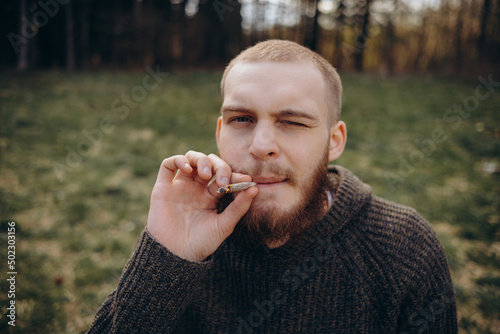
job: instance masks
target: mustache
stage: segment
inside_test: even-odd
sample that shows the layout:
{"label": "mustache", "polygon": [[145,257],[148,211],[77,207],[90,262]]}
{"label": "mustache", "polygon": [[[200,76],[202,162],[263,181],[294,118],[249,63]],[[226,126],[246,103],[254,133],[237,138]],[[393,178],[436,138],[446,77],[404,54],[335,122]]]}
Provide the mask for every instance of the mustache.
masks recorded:
{"label": "mustache", "polygon": [[283,177],[289,181],[292,185],[296,183],[296,178],[295,174],[292,169],[288,168],[282,168],[279,164],[274,162],[270,163],[257,162],[254,166],[250,167],[245,167],[241,168],[238,172],[252,176],[252,177],[266,175],[279,176]]}
{"label": "mustache", "polygon": [[[260,162],[256,162],[253,166],[249,167],[244,167],[232,171],[236,172],[252,176],[252,177],[259,176],[263,175],[264,172],[267,175],[280,176],[286,178],[288,183],[292,186],[295,186],[298,182],[296,178],[295,174],[291,169],[287,168],[282,168],[278,163],[274,162],[268,163]],[[234,200],[234,196],[223,196],[219,202],[218,209],[218,213],[223,212],[228,205]]]}

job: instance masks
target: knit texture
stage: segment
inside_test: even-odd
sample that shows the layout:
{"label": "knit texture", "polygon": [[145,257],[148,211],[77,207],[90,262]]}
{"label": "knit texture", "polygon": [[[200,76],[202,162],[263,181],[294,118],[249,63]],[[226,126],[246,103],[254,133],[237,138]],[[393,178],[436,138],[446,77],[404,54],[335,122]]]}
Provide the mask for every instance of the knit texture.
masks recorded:
{"label": "knit texture", "polygon": [[118,287],[106,300],[96,316],[89,333],[377,333],[457,333],[457,328],[454,292],[444,251],[432,228],[414,209],[387,201],[371,194],[371,189],[345,168],[335,166],[330,169],[331,180],[336,184],[333,204],[327,214],[299,239],[275,249],[269,249],[263,245],[243,247],[229,237],[210,258],[200,263],[186,261],[174,255],[150,236],[147,231],[143,233],[135,251],[125,268]]}

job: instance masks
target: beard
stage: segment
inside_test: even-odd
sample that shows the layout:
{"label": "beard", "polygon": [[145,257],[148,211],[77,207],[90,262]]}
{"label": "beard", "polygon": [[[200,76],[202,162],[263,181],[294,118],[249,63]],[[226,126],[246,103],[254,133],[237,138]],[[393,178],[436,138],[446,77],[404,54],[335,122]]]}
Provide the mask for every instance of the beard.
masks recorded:
{"label": "beard", "polygon": [[[327,192],[332,190],[332,185],[328,176],[328,145],[320,162],[315,168],[313,174],[310,178],[299,183],[292,170],[284,170],[275,164],[267,164],[265,167],[270,170],[273,174],[286,176],[289,185],[300,190],[303,195],[297,204],[289,212],[283,212],[271,204],[275,195],[271,195],[260,199],[261,205],[256,207],[252,204],[249,210],[236,226],[230,238],[239,244],[247,246],[255,246],[264,243],[268,245],[276,244],[280,245],[297,239],[307,231],[317,221],[325,214],[328,198]],[[260,175],[264,167],[261,162],[253,169],[239,171],[245,174],[252,175]],[[221,202],[221,212],[232,200],[233,196],[227,196]]]}

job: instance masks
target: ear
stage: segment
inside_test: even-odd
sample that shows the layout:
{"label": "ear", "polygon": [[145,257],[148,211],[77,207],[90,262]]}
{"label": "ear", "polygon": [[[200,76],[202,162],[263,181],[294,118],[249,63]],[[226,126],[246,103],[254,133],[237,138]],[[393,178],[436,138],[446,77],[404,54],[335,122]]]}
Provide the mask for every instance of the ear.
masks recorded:
{"label": "ear", "polygon": [[330,163],[340,157],[344,150],[346,142],[347,136],[347,131],[345,123],[342,120],[331,126],[330,135],[329,160]]}
{"label": "ear", "polygon": [[216,136],[216,141],[218,150],[220,151],[219,142],[220,133],[221,129],[222,121],[222,116],[219,116],[218,121],[217,119]]}

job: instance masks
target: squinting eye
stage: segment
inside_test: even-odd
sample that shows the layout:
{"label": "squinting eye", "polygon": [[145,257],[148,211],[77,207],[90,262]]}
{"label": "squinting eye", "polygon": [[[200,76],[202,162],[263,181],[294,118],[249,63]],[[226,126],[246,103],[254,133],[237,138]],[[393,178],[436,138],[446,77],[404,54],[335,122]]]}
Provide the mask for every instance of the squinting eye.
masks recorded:
{"label": "squinting eye", "polygon": [[294,126],[301,127],[306,127],[306,125],[305,124],[289,121],[282,121],[283,124]]}
{"label": "squinting eye", "polygon": [[246,122],[250,121],[249,118],[245,117],[238,117],[234,119],[234,121],[239,122]]}

